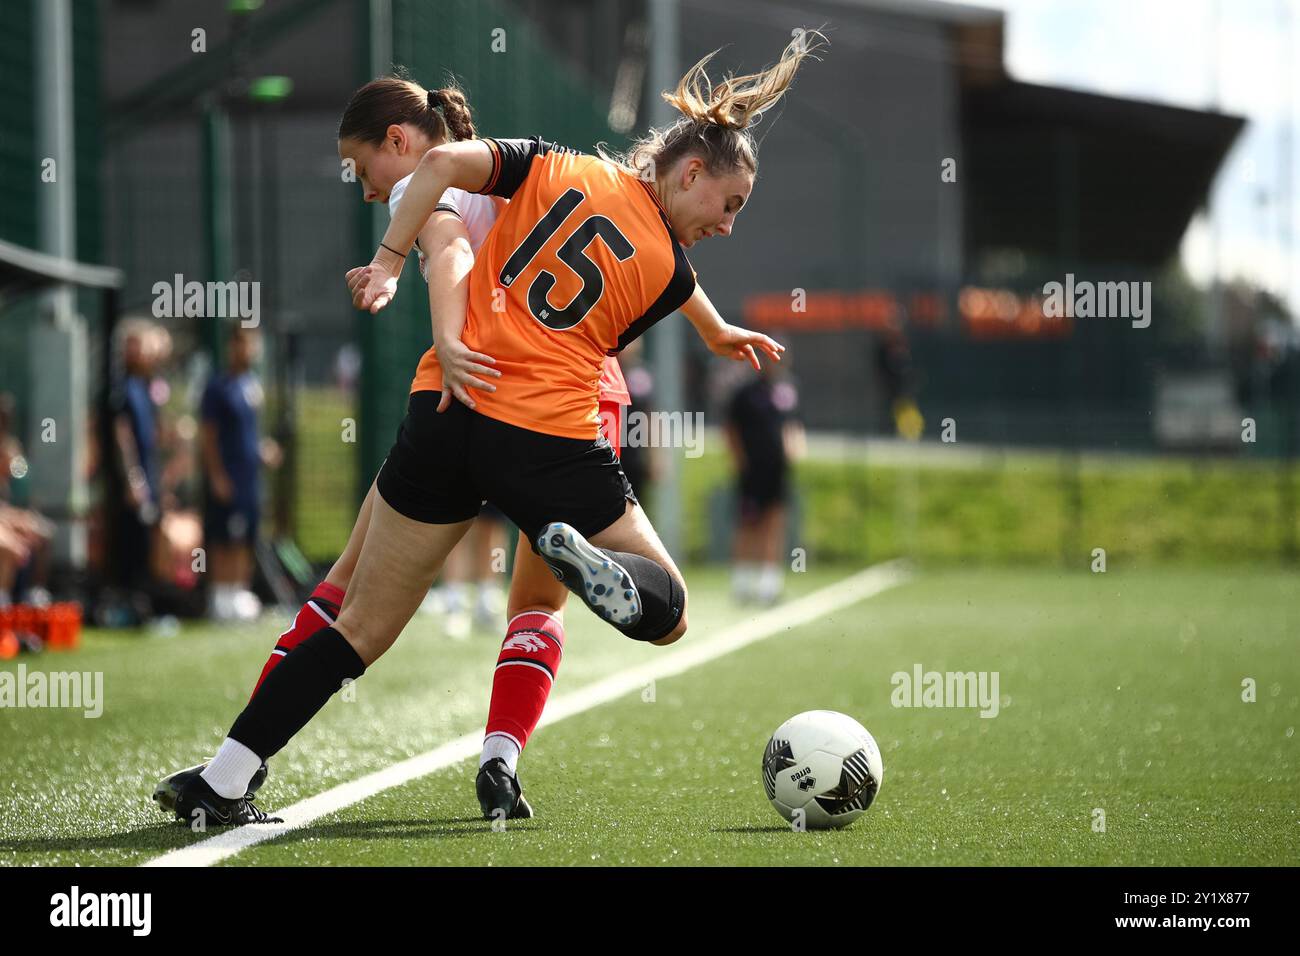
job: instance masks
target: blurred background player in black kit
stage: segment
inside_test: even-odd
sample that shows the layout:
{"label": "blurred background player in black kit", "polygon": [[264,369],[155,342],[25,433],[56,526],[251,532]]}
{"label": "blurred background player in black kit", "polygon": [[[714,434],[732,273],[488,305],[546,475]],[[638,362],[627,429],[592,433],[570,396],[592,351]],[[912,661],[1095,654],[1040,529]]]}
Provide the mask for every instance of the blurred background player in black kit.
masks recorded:
{"label": "blurred background player in black kit", "polygon": [[734,551],[733,596],[739,603],[769,605],[778,601],[782,590],[787,507],[789,497],[791,462],[802,455],[804,444],[803,428],[794,417],[798,393],[782,367],[769,362],[734,393],[728,405],[726,435],[738,475],[738,517]]}
{"label": "blurred background player in black kit", "polygon": [[262,606],[251,588],[260,511],[262,465],[276,466],[280,453],[273,441],[259,438],[258,413],[263,401],[263,390],[252,368],[260,355],[260,338],[254,331],[235,324],[227,340],[227,367],[210,379],[201,401],[202,437],[201,451],[206,487],[204,518],[204,540],[208,553],[210,581],[209,614],[218,621],[251,620],[259,616]]}
{"label": "blurred background player in black kit", "polygon": [[[628,441],[628,425],[625,417],[620,454],[620,463],[625,474],[640,499],[650,509],[653,504],[656,484],[661,476],[662,468],[654,453],[657,449],[646,447],[644,441]],[[644,414],[656,407],[653,375],[645,360],[642,339],[636,339],[618,355],[627,387],[629,404],[627,408],[628,415],[639,410]]]}
{"label": "blurred background player in black kit", "polygon": [[879,422],[886,431],[891,425],[901,437],[914,441],[919,439],[925,424],[915,401],[917,379],[907,338],[897,326],[887,325],[878,332],[874,340],[874,364],[883,394],[886,421]]}

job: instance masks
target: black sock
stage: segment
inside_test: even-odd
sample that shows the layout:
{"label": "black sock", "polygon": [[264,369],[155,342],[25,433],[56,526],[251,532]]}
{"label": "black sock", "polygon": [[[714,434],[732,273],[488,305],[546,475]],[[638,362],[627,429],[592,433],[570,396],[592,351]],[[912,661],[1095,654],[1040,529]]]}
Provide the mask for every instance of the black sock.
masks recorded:
{"label": "black sock", "polygon": [[358,654],[341,634],[332,627],[327,627],[309,637],[292,650],[266,678],[259,691],[236,720],[229,733],[231,738],[245,745],[265,761],[280,750],[325,704],[347,678],[356,679],[364,673],[365,667]]}
{"label": "black sock", "polygon": [[640,597],[642,612],[640,620],[636,624],[627,626],[613,625],[627,636],[637,641],[653,641],[666,636],[677,626],[684,609],[684,589],[666,569],[655,561],[640,555],[599,548],[606,555],[623,566],[632,578]]}

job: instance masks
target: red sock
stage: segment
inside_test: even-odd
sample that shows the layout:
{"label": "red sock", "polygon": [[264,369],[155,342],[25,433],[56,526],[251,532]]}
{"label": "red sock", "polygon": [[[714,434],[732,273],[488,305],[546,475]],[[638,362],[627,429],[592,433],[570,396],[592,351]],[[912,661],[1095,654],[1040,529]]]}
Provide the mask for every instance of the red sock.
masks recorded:
{"label": "red sock", "polygon": [[263,682],[286,654],[307,638],[326,627],[334,624],[344,598],[344,590],[324,581],[316,586],[309,599],[298,612],[290,628],[279,636],[276,646],[265,665],[250,697],[255,697]]}
{"label": "red sock", "polygon": [[495,669],[486,735],[501,734],[513,739],[522,752],[542,713],[561,661],[564,637],[563,625],[559,619],[542,611],[527,611],[514,616],[507,625],[507,634]]}

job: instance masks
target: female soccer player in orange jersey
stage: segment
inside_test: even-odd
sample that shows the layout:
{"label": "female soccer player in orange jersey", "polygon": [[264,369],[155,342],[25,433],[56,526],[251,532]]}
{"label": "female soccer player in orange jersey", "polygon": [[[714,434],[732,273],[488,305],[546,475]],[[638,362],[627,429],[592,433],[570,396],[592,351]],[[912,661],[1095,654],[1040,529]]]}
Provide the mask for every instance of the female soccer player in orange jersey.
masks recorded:
{"label": "female soccer player in orange jersey", "polygon": [[[512,576],[506,613],[506,636],[495,675],[481,767],[481,790],[517,787],[516,762],[538,720],[558,668],[563,640],[563,611],[568,592],[521,539]],[[340,154],[353,164],[366,202],[383,202],[394,212],[423,152],[442,143],[476,137],[470,107],[460,89],[427,90],[403,77],[389,76],[367,83],[354,94],[339,126]],[[302,641],[334,622],[349,585],[368,529],[375,491],[371,485],[344,550],[276,643],[254,688],[253,696],[277,664]],[[496,219],[502,201],[450,189],[442,198],[423,236],[419,268],[428,281],[430,262],[437,271],[466,244],[476,253]],[[452,282],[451,294],[437,281],[430,284],[430,293],[454,304],[433,314],[444,323],[433,331],[449,383],[444,410],[452,396],[472,409],[474,389],[491,389],[491,357],[468,350],[459,338],[464,322],[464,283]],[[609,356],[602,371],[599,390],[602,432],[618,453],[623,409],[630,401],[617,359]],[[155,786],[154,797],[165,810],[173,810],[177,790],[206,767],[200,765],[167,775]],[[521,658],[515,647],[523,640],[551,645],[544,662]],[[250,792],[258,790],[266,779],[265,767],[251,783]],[[520,795],[518,810],[522,816],[532,812]],[[532,663],[531,670],[511,669]]]}
{"label": "female soccer player in orange jersey", "polygon": [[[377,311],[391,299],[402,261],[414,244],[440,246],[432,217],[448,188],[512,199],[486,238],[469,276],[469,305],[461,338],[479,364],[500,374],[482,387],[474,409],[449,401],[455,366],[432,348],[420,362],[406,418],[377,482],[370,523],[338,621],[302,642],[272,673],[236,722],[212,765],[181,788],[175,810],[183,820],[201,809],[210,822],[247,822],[265,817],[242,798],[261,761],[280,749],[345,680],[357,677],[395,641],[448,553],[487,498],[513,519],[556,575],[595,611],[631,638],[661,645],[675,642],[686,630],[686,591],[680,573],[642,512],[606,440],[598,437],[597,385],[605,359],[677,308],[705,303],[683,251],[700,238],[727,234],[753,186],[757,160],[748,125],[781,97],[811,48],[801,33],[771,70],[711,86],[700,61],[667,98],[683,113],[676,125],[642,139],[623,164],[563,150],[541,140],[476,140],[440,145],[423,154],[372,266],[348,274],[356,305]],[[781,347],[763,335],[725,325],[710,308],[710,348],[757,363],[755,346],[776,360]],[[435,332],[448,324],[449,298],[430,296]],[[517,811],[518,784],[501,808]],[[430,284],[455,275],[454,266],[438,276],[430,265]],[[519,641],[523,653],[547,642]]]}

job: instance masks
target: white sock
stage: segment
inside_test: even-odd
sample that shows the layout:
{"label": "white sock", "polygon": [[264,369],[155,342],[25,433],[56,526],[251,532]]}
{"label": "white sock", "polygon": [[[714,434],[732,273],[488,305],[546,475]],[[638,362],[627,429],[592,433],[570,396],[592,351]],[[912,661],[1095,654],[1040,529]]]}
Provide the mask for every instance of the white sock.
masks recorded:
{"label": "white sock", "polygon": [[211,616],[223,619],[229,617],[233,610],[233,601],[235,589],[231,584],[217,583],[212,586],[209,596],[209,612]]}
{"label": "white sock", "polygon": [[495,578],[479,581],[477,596],[477,606],[479,613],[486,615],[493,615],[504,612],[506,602],[504,590]]}
{"label": "white sock", "polygon": [[459,582],[450,582],[443,586],[444,598],[448,614],[466,611],[470,605],[469,589],[467,584]]}
{"label": "white sock", "polygon": [[480,763],[480,768],[491,760],[498,758],[503,760],[512,774],[516,773],[517,764],[521,751],[515,739],[502,733],[492,733],[485,738]]}
{"label": "white sock", "polygon": [[252,778],[261,765],[262,759],[248,747],[239,742],[227,737],[219,749],[217,754],[202,772],[201,777],[220,795],[228,799],[238,799],[244,797]]}
{"label": "white sock", "polygon": [[764,600],[772,600],[780,594],[782,587],[782,570],[778,564],[772,563],[762,565],[758,586],[759,597]]}
{"label": "white sock", "polygon": [[752,595],[756,588],[758,576],[758,565],[747,562],[741,562],[734,565],[732,579],[732,588],[735,595],[740,598],[746,598]]}

